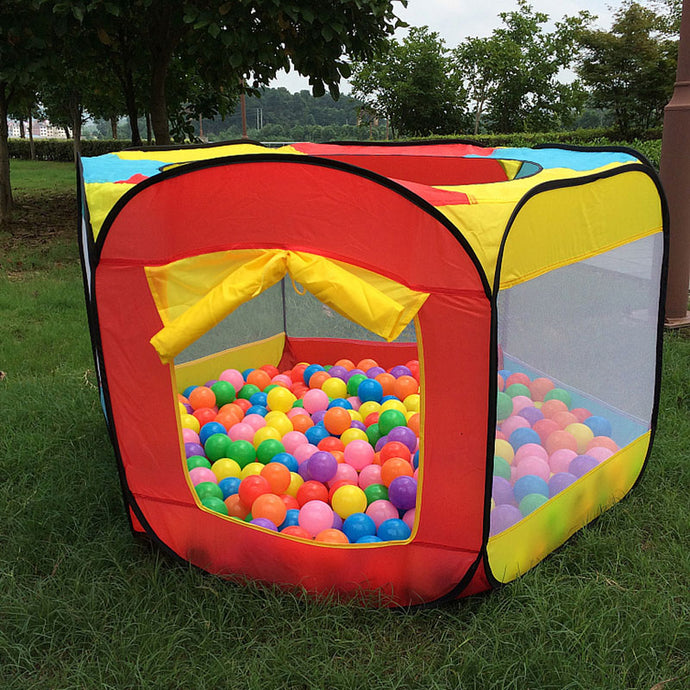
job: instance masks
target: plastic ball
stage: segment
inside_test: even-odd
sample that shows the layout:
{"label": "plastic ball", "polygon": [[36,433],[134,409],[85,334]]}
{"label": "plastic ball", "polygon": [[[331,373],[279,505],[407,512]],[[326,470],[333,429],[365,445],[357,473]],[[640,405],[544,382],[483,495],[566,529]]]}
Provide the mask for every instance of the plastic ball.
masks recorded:
{"label": "plastic ball", "polygon": [[518,479],[517,479],[513,487],[513,491],[515,498],[518,503],[528,494],[537,493],[541,494],[547,498],[549,495],[549,490],[547,482],[540,477],[533,475],[527,475]]}
{"label": "plastic ball", "polygon": [[338,465],[336,460],[331,452],[319,450],[312,455],[308,460],[309,466],[309,472],[310,478],[323,483],[330,481],[335,475]]}
{"label": "plastic ball", "polygon": [[520,416],[526,419],[532,426],[538,421],[544,418],[543,412],[539,409],[535,407],[524,407],[516,413]]}
{"label": "plastic ball", "polygon": [[308,531],[298,525],[289,525],[281,530],[281,534],[294,537],[311,540],[312,536]]}
{"label": "plastic ball", "polygon": [[382,541],[403,541],[409,538],[411,534],[411,531],[407,524],[402,520],[397,517],[385,520],[378,526],[377,535]]}
{"label": "plastic ball", "polygon": [[561,388],[553,388],[544,395],[544,401],[555,400],[559,400],[563,402],[569,409],[571,406],[571,396],[569,392]]}
{"label": "plastic ball", "polygon": [[520,510],[516,506],[509,504],[499,504],[490,512],[490,535],[493,536],[505,530],[521,520],[523,516]]}
{"label": "plastic ball", "polygon": [[363,430],[353,427],[351,427],[342,433],[340,438],[342,442],[346,446],[355,440],[361,440],[368,443],[368,438],[367,433]]}
{"label": "plastic ball", "polygon": [[296,496],[298,503],[302,506],[311,501],[318,501],[327,502],[328,498],[328,489],[323,483],[313,480],[308,480],[303,482],[301,486],[297,489]]}
{"label": "plastic ball", "polygon": [[577,455],[576,451],[569,449],[560,449],[549,455],[549,465],[552,473],[556,474],[558,473],[567,472],[570,463]]}
{"label": "plastic ball", "polygon": [[279,496],[271,493],[265,493],[257,497],[251,505],[251,511],[254,519],[259,518],[265,518],[270,520],[273,524],[278,525],[282,524],[287,513],[287,509],[284,503]]}
{"label": "plastic ball", "polygon": [[357,486],[349,485],[344,485],[336,490],[333,495],[331,503],[334,512],[344,519],[353,513],[364,512],[367,507],[367,497],[363,490]]}
{"label": "plastic ball", "polygon": [[604,417],[596,415],[593,415],[584,420],[584,424],[591,429],[594,437],[604,436],[609,437],[612,435],[612,430],[611,423]]}
{"label": "plastic ball", "polygon": [[305,435],[309,443],[316,446],[325,438],[326,438],[330,435],[328,431],[323,425],[317,424],[305,430]]}
{"label": "plastic ball", "polygon": [[223,380],[219,380],[210,387],[215,396],[215,404],[219,407],[234,401],[236,397],[236,390],[230,382]]}
{"label": "plastic ball", "polygon": [[203,482],[211,482],[216,484],[217,480],[216,476],[211,469],[204,467],[196,467],[188,471],[190,479],[195,486]]}
{"label": "plastic ball", "polygon": [[577,477],[569,472],[560,472],[555,474],[548,480],[549,490],[549,495],[551,498],[566,488],[575,481],[576,481]]}
{"label": "plastic ball", "polygon": [[197,467],[203,467],[211,470],[211,462],[205,457],[201,455],[194,455],[187,458],[186,461],[187,469],[191,470]]}
{"label": "plastic ball", "polygon": [[390,519],[398,518],[398,510],[390,501],[381,499],[374,501],[368,505],[365,512],[374,522],[376,524],[377,530],[384,521]]}
{"label": "plastic ball", "polygon": [[329,398],[343,398],[347,393],[347,384],[342,379],[332,376],[321,383],[321,390],[327,394]]}
{"label": "plastic ball", "polygon": [[575,438],[577,443],[577,452],[583,454],[587,450],[588,444],[593,438],[594,436],[592,429],[583,423],[572,423],[565,427],[565,430]]}
{"label": "plastic ball", "polygon": [[415,507],[417,496],[417,480],[410,476],[402,475],[393,479],[388,488],[389,500],[394,506],[400,510],[406,511]]}
{"label": "plastic ball", "polygon": [[564,430],[556,430],[549,435],[544,443],[544,447],[550,455],[560,449],[568,449],[576,451],[578,446],[577,441],[570,433]]}
{"label": "plastic ball", "polygon": [[499,392],[497,395],[497,420],[500,422],[512,415],[513,411],[513,400],[506,392]]}
{"label": "plastic ball", "polygon": [[260,476],[264,477],[268,482],[273,493],[279,495],[285,492],[289,486],[291,481],[290,470],[284,465],[278,462],[273,461],[263,466],[260,472]]}
{"label": "plastic ball", "polygon": [[373,462],[375,451],[367,441],[359,439],[354,439],[344,447],[344,461],[356,470],[361,471],[365,466],[369,465]]}
{"label": "plastic ball", "polygon": [[381,469],[380,465],[372,464],[365,467],[360,471],[358,479],[358,484],[360,488],[365,489],[372,484],[381,484]]}
{"label": "plastic ball", "polygon": [[409,462],[400,458],[390,458],[381,465],[381,473],[382,483],[388,488],[396,477],[407,476],[412,477],[413,473],[413,469]]}
{"label": "plastic ball", "polygon": [[275,410],[286,413],[291,409],[297,397],[289,390],[281,386],[277,386],[269,391],[266,396],[267,407],[268,406],[270,410]]}
{"label": "plastic ball", "polygon": [[313,374],[314,374],[318,371],[324,371],[324,367],[318,364],[312,364],[305,367],[303,371],[303,379],[304,383],[308,386],[310,385],[310,380]]}
{"label": "plastic ball", "polygon": [[499,456],[494,455],[493,466],[493,475],[502,477],[506,479],[510,479],[511,475],[511,471],[510,464],[506,460]]}
{"label": "plastic ball", "polygon": [[517,396],[523,396],[529,399],[531,395],[529,388],[525,385],[521,383],[515,383],[509,384],[507,380],[504,393],[513,399]]}
{"label": "plastic ball", "polygon": [[228,509],[221,496],[205,496],[200,499],[203,506],[212,511],[227,516],[229,513]]}
{"label": "plastic ball", "polygon": [[522,445],[530,443],[531,444],[540,444],[540,438],[537,432],[528,427],[522,427],[514,430],[509,437],[509,442],[516,452]]}
{"label": "plastic ball", "polygon": [[239,486],[241,482],[241,478],[234,476],[229,476],[224,478],[219,481],[218,486],[221,490],[223,495],[224,500],[233,494],[237,494]]}
{"label": "plastic ball", "polygon": [[[270,462],[275,455],[285,452],[285,448],[280,440],[272,437],[267,438],[256,445],[256,434],[255,437],[256,457],[259,462],[266,464]],[[259,434],[261,430],[260,430],[255,433]]]}
{"label": "plastic ball", "polygon": [[534,456],[529,456],[524,458],[523,458],[517,466],[516,475],[516,479],[528,475],[535,475],[547,481],[551,473],[550,467],[548,462],[542,458]]}
{"label": "plastic ball", "polygon": [[297,526],[298,524],[299,509],[291,508],[286,509],[286,515],[284,520],[279,526],[279,530],[283,531],[286,527],[293,526]]}
{"label": "plastic ball", "polygon": [[507,504],[516,505],[516,501],[511,483],[508,479],[498,476],[493,476],[492,481],[492,495],[497,505]]}
{"label": "plastic ball", "polygon": [[242,479],[238,491],[239,496],[242,503],[251,509],[255,500],[261,495],[271,493],[270,485],[266,478],[259,475],[252,475]]}
{"label": "plastic ball", "polygon": [[383,397],[383,388],[380,382],[379,382],[373,378],[366,378],[361,380],[356,390],[356,394],[363,403],[370,402],[380,402]]}
{"label": "plastic ball", "polygon": [[388,443],[393,443],[398,442],[404,444],[410,453],[414,452],[417,446],[418,442],[417,436],[411,429],[406,426],[395,426],[387,435],[388,439]]}
{"label": "plastic ball", "polygon": [[239,477],[242,469],[236,461],[229,458],[221,458],[212,464],[211,470],[216,477],[218,482],[227,477]]}
{"label": "plastic ball", "polygon": [[617,445],[613,439],[606,436],[596,436],[588,443],[587,452],[593,448],[597,447],[601,447],[606,448],[610,450],[615,453],[618,449]]}
{"label": "plastic ball", "polygon": [[346,544],[350,542],[347,537],[341,530],[334,528],[328,528],[323,530],[316,535],[314,540],[319,543],[338,544]]}
{"label": "plastic ball", "polygon": [[300,526],[304,529],[313,537],[323,530],[331,528],[333,523],[333,511],[327,503],[321,500],[310,500],[303,504],[300,510],[298,521]]}
{"label": "plastic ball", "polygon": [[549,498],[540,493],[532,493],[524,496],[519,504],[519,509],[522,515],[525,516],[532,512],[545,503]]}
{"label": "plastic ball", "polygon": [[367,504],[370,505],[380,500],[388,501],[388,490],[386,486],[382,484],[371,484],[363,490],[367,499]]}
{"label": "plastic ball", "polygon": [[190,442],[184,443],[185,457],[188,458],[194,456],[205,456],[205,452],[204,448],[201,444]]}
{"label": "plastic ball", "polygon": [[367,536],[374,536],[376,533],[376,525],[373,519],[362,511],[357,513],[353,513],[346,518],[343,523],[342,530],[349,542],[353,543],[357,542],[360,538]]}
{"label": "plastic ball", "polygon": [[352,419],[347,409],[340,407],[332,407],[326,411],[323,420],[324,426],[329,433],[339,436],[347,429],[350,428]]}
{"label": "plastic ball", "polygon": [[579,478],[599,465],[598,461],[594,457],[587,455],[578,455],[570,462],[568,470],[569,472]]}
{"label": "plastic ball", "polygon": [[358,484],[358,473],[352,466],[344,462],[338,464],[334,475],[329,482],[329,486],[332,486],[335,482],[344,481],[351,484]]}
{"label": "plastic ball", "polygon": [[249,513],[249,507],[242,502],[238,493],[234,493],[227,497],[224,502],[228,511],[229,516],[238,518],[243,520]]}
{"label": "plastic ball", "polygon": [[238,440],[232,441],[226,456],[234,460],[243,468],[248,464],[255,461],[256,457],[256,451],[253,445],[247,440],[240,439]]}
{"label": "plastic ball", "polygon": [[393,428],[400,426],[406,426],[406,420],[403,413],[394,409],[387,409],[380,414],[378,422],[379,429],[382,435],[387,435]]}
{"label": "plastic ball", "polygon": [[296,472],[291,472],[291,479],[290,484],[286,490],[285,493],[290,496],[296,498],[297,492],[304,482],[301,476]]}
{"label": "plastic ball", "polygon": [[222,500],[222,490],[214,481],[203,481],[195,485],[195,491],[200,499],[210,496],[216,497]]}
{"label": "plastic ball", "polygon": [[278,528],[273,521],[267,518],[261,517],[252,517],[250,522],[254,525],[268,530],[277,532]]}
{"label": "plastic ball", "polygon": [[311,414],[319,410],[326,410],[329,402],[328,396],[325,392],[319,389],[311,389],[303,396],[303,405],[305,410]]}
{"label": "plastic ball", "polygon": [[358,539],[355,543],[358,544],[362,544],[379,543],[383,541],[377,536],[373,535],[367,535]]}
{"label": "plastic ball", "polygon": [[197,386],[189,393],[188,398],[189,402],[194,410],[201,408],[213,408],[216,404],[216,397],[213,391],[209,388],[205,386]]}

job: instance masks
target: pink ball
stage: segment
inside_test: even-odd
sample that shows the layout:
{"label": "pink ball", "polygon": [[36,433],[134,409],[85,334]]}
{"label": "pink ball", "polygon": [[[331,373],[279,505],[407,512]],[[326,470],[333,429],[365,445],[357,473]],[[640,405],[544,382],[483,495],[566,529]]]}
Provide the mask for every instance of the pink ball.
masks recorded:
{"label": "pink ball", "polygon": [[541,445],[534,443],[526,443],[518,448],[514,455],[513,464],[519,465],[522,458],[530,456],[536,456],[548,462],[548,453]]}
{"label": "pink ball", "polygon": [[287,452],[293,454],[296,449],[300,446],[308,443],[307,437],[301,432],[293,430],[288,432],[282,437],[281,441]]}
{"label": "pink ball", "polygon": [[592,415],[590,411],[585,408],[575,408],[570,410],[571,414],[573,414],[577,419],[579,423],[583,423],[585,419],[589,418]]}
{"label": "pink ball", "polygon": [[303,398],[303,406],[305,410],[311,414],[320,410],[325,410],[330,402],[328,396],[322,389],[310,389],[305,394]]}
{"label": "pink ball", "polygon": [[527,374],[521,372],[517,372],[512,374],[506,379],[505,384],[506,387],[516,383],[522,384],[528,386],[532,382]]}
{"label": "pink ball", "polygon": [[563,472],[567,472],[571,460],[577,456],[576,452],[572,450],[563,448],[555,451],[549,458],[549,465],[552,473],[555,474]]}
{"label": "pink ball", "polygon": [[416,480],[418,480],[419,468],[416,468],[413,473],[413,478]]}
{"label": "pink ball", "polygon": [[219,380],[227,381],[233,386],[236,392],[237,392],[244,386],[245,382],[241,372],[235,369],[227,369],[219,375]]}
{"label": "pink ball", "polygon": [[405,512],[402,519],[408,527],[412,530],[414,525],[415,515],[416,508],[411,508]]}
{"label": "pink ball", "polygon": [[288,375],[284,374],[278,374],[271,379],[271,383],[285,387],[291,389],[293,385],[292,379]]}
{"label": "pink ball", "polygon": [[549,479],[551,472],[548,462],[541,458],[534,456],[529,456],[523,458],[517,467],[516,475],[517,479],[527,475],[534,475],[538,476],[546,481]]}
{"label": "pink ball", "polygon": [[358,471],[360,471],[366,466],[372,463],[376,452],[368,442],[361,439],[354,439],[345,446],[344,453],[344,461]]}
{"label": "pink ball", "polygon": [[249,425],[256,431],[261,428],[266,426],[266,422],[263,416],[256,414],[249,414],[244,417],[243,420],[244,423]]}
{"label": "pink ball", "polygon": [[294,452],[292,453],[300,465],[306,460],[314,453],[319,449],[311,443],[305,443],[295,448]]}
{"label": "pink ball", "polygon": [[190,478],[194,486],[202,482],[210,482],[217,483],[218,480],[215,474],[211,469],[204,467],[195,467],[189,471]]}
{"label": "pink ball", "polygon": [[350,403],[355,411],[359,410],[361,403],[360,398],[355,396],[353,397],[348,397],[347,399]]}
{"label": "pink ball", "polygon": [[388,500],[381,499],[372,502],[365,511],[368,516],[371,517],[375,524],[377,529],[385,520],[389,519],[398,518],[399,514],[397,508]]}
{"label": "pink ball", "polygon": [[358,483],[359,487],[363,489],[372,484],[381,484],[381,465],[371,464],[364,467],[359,474]]}
{"label": "pink ball", "polygon": [[611,449],[599,446],[595,446],[587,450],[586,454],[596,459],[600,463],[609,458],[614,453]]}
{"label": "pink ball", "polygon": [[307,502],[301,507],[298,517],[298,525],[304,529],[313,537],[325,529],[331,528],[334,520],[334,512],[327,503],[319,500],[312,500]]}
{"label": "pink ball", "polygon": [[498,439],[503,440],[507,440],[506,435],[504,434],[499,430],[497,430],[495,434],[495,437],[498,441]]}
{"label": "pink ball", "polygon": [[253,438],[255,433],[255,430],[249,423],[240,422],[229,428],[228,435],[233,441],[242,440],[253,442]]}
{"label": "pink ball", "polygon": [[182,433],[184,444],[189,442],[194,443],[200,443],[200,439],[198,433],[191,429],[187,428],[183,428]]}
{"label": "pink ball", "polygon": [[329,487],[333,485],[336,482],[341,481],[345,481],[354,485],[357,485],[358,481],[358,476],[357,472],[353,467],[346,463],[338,463],[334,477],[328,482]]}
{"label": "pink ball", "polygon": [[517,415],[512,415],[501,423],[501,432],[507,439],[517,428],[530,427],[528,420],[521,416]]}
{"label": "pink ball", "polygon": [[533,406],[533,401],[528,397],[519,395],[512,398],[513,402],[513,414],[517,414],[524,408]]}
{"label": "pink ball", "polygon": [[300,407],[293,407],[286,413],[287,417],[291,419],[296,416],[299,415],[305,415],[309,416],[309,413],[307,411]]}

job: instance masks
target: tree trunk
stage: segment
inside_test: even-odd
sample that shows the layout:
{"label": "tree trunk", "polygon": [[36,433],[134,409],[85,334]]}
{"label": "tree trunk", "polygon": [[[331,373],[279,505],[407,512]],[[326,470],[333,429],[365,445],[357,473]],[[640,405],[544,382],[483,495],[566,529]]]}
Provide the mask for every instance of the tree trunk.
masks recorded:
{"label": "tree trunk", "polygon": [[150,114],[152,127],[156,145],[166,145],[170,144],[170,139],[168,122],[167,103],[165,84],[168,68],[169,61],[162,56],[158,56],[154,61],[152,67],[151,94],[151,101]]}
{"label": "tree trunk", "polygon": [[8,112],[7,85],[3,82],[0,82],[0,226],[10,220],[13,204],[10,180],[10,175],[7,120]]}
{"label": "tree trunk", "polygon": [[66,137],[67,140],[71,139],[71,134],[68,126],[63,126],[63,129],[65,133]]}
{"label": "tree trunk", "polygon": [[20,136],[21,140],[26,138],[26,134],[24,124],[23,118],[19,119]]}
{"label": "tree trunk", "polygon": [[73,125],[73,155],[75,162],[81,152],[82,109],[82,108],[78,94],[72,94],[70,98],[70,113]]}
{"label": "tree trunk", "polygon": [[30,149],[30,154],[31,160],[36,160],[36,152],[34,139],[33,134],[33,122],[32,115],[30,109],[28,116],[29,145]]}
{"label": "tree trunk", "polygon": [[118,137],[118,118],[115,114],[110,119],[111,125],[112,139],[117,141]]}
{"label": "tree trunk", "polygon": [[149,112],[146,112],[145,117],[146,126],[147,134],[147,145],[152,145],[153,137],[151,122],[151,117]]}

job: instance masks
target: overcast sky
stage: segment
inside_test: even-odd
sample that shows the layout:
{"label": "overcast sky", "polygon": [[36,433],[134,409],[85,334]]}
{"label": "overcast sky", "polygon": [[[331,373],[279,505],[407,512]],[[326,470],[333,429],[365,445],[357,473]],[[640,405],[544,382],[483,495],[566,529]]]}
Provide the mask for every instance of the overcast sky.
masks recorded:
{"label": "overcast sky", "polygon": [[[411,26],[428,26],[432,31],[436,31],[445,40],[448,47],[454,47],[468,36],[487,36],[502,24],[498,13],[512,10],[516,8],[515,0],[409,0],[407,8],[402,8],[398,2],[395,6],[397,15]],[[621,0],[531,0],[530,4],[536,11],[545,12],[553,22],[567,16],[575,15],[581,10],[587,10],[598,17],[596,23],[598,27],[606,30],[610,29],[612,16],[621,4]],[[294,72],[282,75],[269,86],[276,87],[283,86],[292,92],[310,88],[307,80]],[[347,83],[341,83],[341,90],[346,94],[349,90]],[[400,40],[406,35],[406,31],[399,31],[396,37]]]}

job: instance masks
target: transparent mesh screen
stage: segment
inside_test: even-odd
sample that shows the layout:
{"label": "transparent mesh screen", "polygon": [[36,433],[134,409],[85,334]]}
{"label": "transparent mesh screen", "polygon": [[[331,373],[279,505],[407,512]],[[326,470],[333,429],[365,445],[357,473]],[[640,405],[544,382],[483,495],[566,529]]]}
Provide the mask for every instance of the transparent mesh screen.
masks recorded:
{"label": "transparent mesh screen", "polygon": [[518,286],[500,292],[498,303],[498,337],[504,361],[499,376],[497,436],[495,446],[491,535],[507,529],[649,429],[654,404],[656,361],[656,344],[663,237],[659,233],[573,265],[557,269]]}

